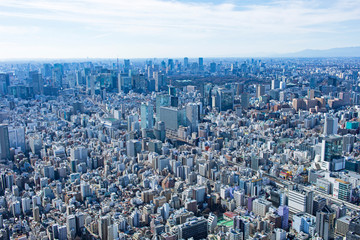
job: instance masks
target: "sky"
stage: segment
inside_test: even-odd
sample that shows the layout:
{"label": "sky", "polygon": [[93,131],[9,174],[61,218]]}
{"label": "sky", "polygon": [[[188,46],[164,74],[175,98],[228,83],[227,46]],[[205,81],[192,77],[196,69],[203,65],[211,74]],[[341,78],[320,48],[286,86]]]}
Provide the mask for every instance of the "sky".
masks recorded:
{"label": "sky", "polygon": [[358,46],[360,38],[360,7],[359,0],[239,0],[235,1],[197,0],[55,0],[51,1],[41,0],[0,0],[0,59],[44,58],[123,58],[182,57],[240,57],[263,56],[295,52],[306,49],[323,49]]}

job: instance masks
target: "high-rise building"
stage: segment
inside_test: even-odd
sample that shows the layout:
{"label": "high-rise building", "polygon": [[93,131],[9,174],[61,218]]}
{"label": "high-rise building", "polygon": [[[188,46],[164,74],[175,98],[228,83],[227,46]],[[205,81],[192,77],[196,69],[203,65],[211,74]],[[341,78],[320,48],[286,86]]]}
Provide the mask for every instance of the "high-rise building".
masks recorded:
{"label": "high-rise building", "polygon": [[198,65],[199,63],[199,70],[202,71],[204,70],[203,58],[201,56],[199,59]]}
{"label": "high-rise building", "polygon": [[360,218],[358,217],[354,217],[356,218],[351,219],[349,226],[349,230],[346,234],[346,240],[359,240],[360,238]]}
{"label": "high-rise building", "polygon": [[212,97],[213,99],[212,106],[213,108],[217,108],[219,111],[223,111],[232,110],[234,107],[234,90],[230,89],[220,88],[218,89],[217,89],[216,93],[217,94]]}
{"label": "high-rise building", "polygon": [[249,105],[249,101],[250,97],[249,93],[242,93],[240,99],[241,103],[241,107],[244,109],[248,109]]}
{"label": "high-rise building", "polygon": [[74,239],[76,235],[76,219],[75,215],[68,215],[66,219],[66,221],[67,235],[68,239]]}
{"label": "high-rise building", "polygon": [[9,143],[11,148],[21,148],[21,152],[25,152],[25,128],[23,127],[11,127],[9,128],[8,129],[9,139]]}
{"label": "high-rise building", "polygon": [[124,59],[124,72],[125,74],[129,74],[130,68],[130,60],[128,59]]}
{"label": "high-rise building", "polygon": [[0,124],[0,159],[10,159],[10,145],[9,138],[8,125],[2,124]]}
{"label": "high-rise building", "polygon": [[37,71],[31,71],[29,74],[30,79],[31,81],[31,85],[33,88],[34,94],[43,94],[43,89],[44,85],[43,81],[42,74]]}
{"label": "high-rise building", "polygon": [[293,215],[293,219],[292,228],[298,233],[303,232],[312,236],[316,233],[316,217],[315,217],[310,214],[302,212],[300,212],[298,213]]}
{"label": "high-rise building", "polygon": [[256,98],[258,98],[264,95],[265,95],[265,86],[260,84],[259,83],[256,87]]}
{"label": "high-rise building", "polygon": [[90,184],[88,182],[82,181],[80,185],[80,191],[83,202],[87,197],[91,196],[91,191]]}
{"label": "high-rise building", "polygon": [[58,239],[61,240],[65,240],[69,239],[67,237],[67,229],[66,225],[62,225],[64,226],[59,226],[58,231],[59,236]]}
{"label": "high-rise building", "polygon": [[185,57],[184,60],[184,68],[187,69],[189,65],[189,61],[188,57]]}
{"label": "high-rise building", "polygon": [[164,122],[165,124],[166,129],[175,130],[173,131],[178,130],[178,129],[180,125],[185,126],[186,124],[186,118],[184,109],[178,109],[174,107],[160,107],[160,121]]}
{"label": "high-rise building", "polygon": [[313,204],[313,192],[303,191],[289,190],[288,201],[288,203],[289,211],[293,213],[306,212],[310,214],[312,214]]}
{"label": "high-rise building", "polygon": [[10,85],[10,78],[9,74],[4,73],[0,73],[0,95],[6,95],[8,93],[8,89]]}
{"label": "high-rise building", "polygon": [[211,73],[215,73],[216,71],[216,66],[217,66],[215,62],[211,62],[213,63],[210,63],[210,71]]}
{"label": "high-rise building", "polygon": [[101,239],[102,240],[107,240],[108,238],[108,226],[110,226],[110,220],[109,216],[101,216],[98,222],[98,229],[99,235]]}
{"label": "high-rise building", "polygon": [[136,157],[139,152],[140,154],[141,150],[141,142],[137,140],[132,139],[132,140],[127,141],[126,145],[127,147],[127,155],[131,157]]}
{"label": "high-rise building", "polygon": [[335,220],[336,216],[334,210],[329,207],[326,204],[323,208],[316,213],[316,229],[317,233],[322,239],[327,240],[334,239]]}
{"label": "high-rise building", "polygon": [[194,217],[192,218],[188,218],[186,222],[178,226],[179,227],[178,236],[179,239],[186,239],[193,238],[194,240],[198,240],[207,238],[208,232],[206,219],[202,217],[196,218],[198,217]]}
{"label": "high-rise building", "polygon": [[165,84],[165,78],[164,74],[161,73],[157,71],[155,72],[153,72],[153,77],[155,81],[155,90],[156,92],[161,91],[161,89],[165,86],[166,82]]}
{"label": "high-rise building", "polygon": [[273,79],[271,82],[271,89],[276,89],[280,88],[280,80],[276,79]]}
{"label": "high-rise building", "polygon": [[153,110],[153,106],[151,103],[147,102],[148,103],[142,103],[141,106],[141,128],[144,129],[152,129],[154,125]]}
{"label": "high-rise building", "polygon": [[287,230],[289,226],[288,224],[289,218],[289,207],[284,205],[283,205],[278,208],[278,215],[281,216],[281,227],[282,229]]}
{"label": "high-rise building", "polygon": [[321,168],[325,170],[337,171],[338,170],[345,168],[345,162],[342,157],[343,141],[342,143],[343,138],[340,136],[328,136],[330,137],[326,137],[322,140],[321,149]]}
{"label": "high-rise building", "polygon": [[156,115],[157,121],[160,121],[160,108],[163,107],[169,107],[171,103],[170,96],[171,95],[165,94],[157,94],[156,97]]}
{"label": "high-rise building", "polygon": [[331,117],[327,115],[325,117],[324,132],[322,133],[326,136],[328,135],[332,135],[337,134],[338,128],[338,119],[336,118]]}
{"label": "high-rise building", "polygon": [[335,179],[333,186],[333,196],[338,198],[339,199],[344,201],[349,202],[351,201],[352,193],[352,184],[343,180],[339,179]]}
{"label": "high-rise building", "polygon": [[265,217],[265,216],[268,211],[270,206],[272,205],[271,202],[268,201],[264,199],[258,198],[253,201],[253,207],[252,211],[253,211],[255,215],[259,215],[260,216]]}
{"label": "high-rise building", "polygon": [[190,126],[192,132],[193,132],[197,131],[197,127],[199,120],[199,108],[197,104],[195,103],[188,103],[186,106],[186,116],[187,126]]}

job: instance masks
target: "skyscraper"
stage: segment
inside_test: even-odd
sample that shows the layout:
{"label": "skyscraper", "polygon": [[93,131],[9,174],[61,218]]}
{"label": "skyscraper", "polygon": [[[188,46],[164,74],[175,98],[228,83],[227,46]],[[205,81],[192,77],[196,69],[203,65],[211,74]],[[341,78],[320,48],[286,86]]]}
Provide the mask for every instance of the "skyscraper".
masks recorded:
{"label": "skyscraper", "polygon": [[197,127],[199,119],[199,109],[197,104],[195,103],[188,103],[186,107],[186,115],[187,125],[191,127],[191,131],[194,132],[197,130]]}
{"label": "skyscraper", "polygon": [[203,59],[201,56],[199,59],[199,70],[202,71],[204,70]]}
{"label": "skyscraper", "polygon": [[148,103],[142,103],[141,106],[141,128],[144,129],[149,129],[153,128],[154,124],[153,111],[153,106],[151,103],[147,102]]}
{"label": "skyscraper", "polygon": [[326,135],[330,135],[337,134],[338,128],[338,119],[336,118],[331,117],[327,115],[325,117],[324,131],[323,134]]}
{"label": "skyscraper", "polygon": [[329,240],[334,239],[335,220],[336,216],[335,215],[335,211],[326,205],[323,208],[316,213],[316,230],[319,236],[323,238],[325,240]]}
{"label": "skyscraper", "polygon": [[109,216],[102,216],[99,220],[98,225],[98,229],[99,235],[101,239],[102,240],[107,240],[108,238],[108,227],[110,224],[110,220]]}
{"label": "skyscraper", "polygon": [[185,69],[187,69],[189,64],[189,60],[188,57],[185,57],[184,60],[184,65]]}
{"label": "skyscraper", "polygon": [[10,159],[10,146],[9,139],[8,126],[4,124],[0,124],[0,159]]}
{"label": "skyscraper", "polygon": [[289,210],[288,206],[283,205],[278,208],[278,213],[280,217],[281,215],[281,228],[285,230],[287,230],[289,226],[288,227],[289,214]]}
{"label": "skyscraper", "polygon": [[31,80],[31,85],[33,88],[34,94],[42,94],[43,92],[43,87],[44,85],[42,75],[41,73],[38,73],[38,71],[31,71],[29,74],[29,76]]}
{"label": "skyscraper", "polygon": [[265,86],[260,84],[256,86],[256,98],[258,98],[264,95],[265,93]]}

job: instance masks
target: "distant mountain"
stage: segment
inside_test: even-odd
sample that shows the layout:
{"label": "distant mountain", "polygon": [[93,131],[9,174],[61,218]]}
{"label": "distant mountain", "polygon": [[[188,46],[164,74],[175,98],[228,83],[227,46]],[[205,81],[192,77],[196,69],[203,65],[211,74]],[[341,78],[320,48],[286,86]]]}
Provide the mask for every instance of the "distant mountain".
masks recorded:
{"label": "distant mountain", "polygon": [[293,53],[283,54],[280,55],[283,57],[308,57],[312,58],[317,57],[360,57],[360,46],[356,47],[353,47],[335,48],[323,50],[318,50],[308,49],[301,51]]}

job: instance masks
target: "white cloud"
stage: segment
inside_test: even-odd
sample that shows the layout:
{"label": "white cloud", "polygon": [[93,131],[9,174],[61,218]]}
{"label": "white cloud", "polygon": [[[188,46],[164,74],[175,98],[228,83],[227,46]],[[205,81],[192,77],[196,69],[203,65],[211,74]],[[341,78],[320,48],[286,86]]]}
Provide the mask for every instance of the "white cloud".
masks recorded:
{"label": "white cloud", "polygon": [[[228,44],[228,46],[221,46],[228,55],[232,48],[237,47],[239,44],[248,46],[241,48],[250,51],[259,50],[263,51],[268,46],[278,45],[278,50],[284,49],[284,38],[296,43],[300,38],[316,41],[315,35],[339,33],[339,24],[360,20],[360,8],[356,0],[334,1],[333,3],[310,0],[287,1],[283,0],[260,5],[249,5],[240,7],[233,3],[187,3],[176,1],[144,0],[66,0],[52,1],[34,0],[30,1],[20,0],[0,1],[0,5],[4,10],[0,11],[1,17],[47,21],[51,21],[57,26],[70,23],[82,28],[92,35],[91,39],[100,41],[108,38],[120,38],[122,44],[129,43],[129,48],[133,47],[133,52],[140,49],[135,47],[132,39],[136,38],[136,44],[140,44],[143,38],[143,45],[151,45],[154,50],[159,52],[158,47],[171,44],[176,47],[182,44],[188,44],[187,49],[197,50],[202,47],[194,43],[192,48],[190,41],[207,41],[207,46],[214,49],[218,45]],[[46,36],[47,29],[39,23],[36,30]],[[9,30],[15,32],[24,26],[11,26]],[[63,30],[68,34],[84,34],[79,32],[72,33],[71,29]],[[250,46],[255,42],[259,42],[259,46]],[[17,32],[27,32],[26,28]],[[167,49],[171,51],[171,45]],[[3,31],[0,26],[0,33]],[[71,35],[66,36],[71,39]],[[147,48],[147,52],[152,53]]]}

